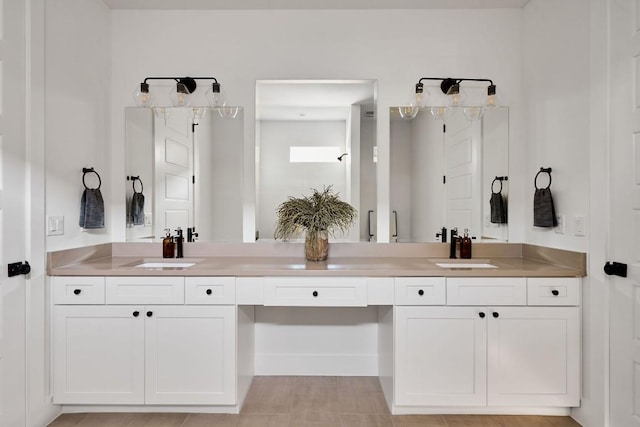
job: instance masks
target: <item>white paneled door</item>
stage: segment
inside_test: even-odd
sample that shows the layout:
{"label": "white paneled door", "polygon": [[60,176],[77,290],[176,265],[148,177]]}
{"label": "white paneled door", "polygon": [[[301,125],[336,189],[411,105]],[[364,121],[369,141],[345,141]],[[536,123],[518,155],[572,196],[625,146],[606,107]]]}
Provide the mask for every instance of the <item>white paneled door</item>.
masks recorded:
{"label": "white paneled door", "polygon": [[8,277],[7,264],[25,260],[28,230],[26,202],[27,180],[25,160],[26,156],[25,129],[25,2],[20,0],[0,0],[0,197],[0,426],[23,427],[26,422],[25,327],[26,281],[23,275]]}
{"label": "white paneled door", "polygon": [[627,278],[612,276],[610,281],[610,427],[627,427],[640,426],[640,0],[609,0],[610,11],[608,26],[610,34],[609,47],[609,69],[610,113],[609,117],[610,159],[610,186],[609,259],[628,264],[628,274]]}

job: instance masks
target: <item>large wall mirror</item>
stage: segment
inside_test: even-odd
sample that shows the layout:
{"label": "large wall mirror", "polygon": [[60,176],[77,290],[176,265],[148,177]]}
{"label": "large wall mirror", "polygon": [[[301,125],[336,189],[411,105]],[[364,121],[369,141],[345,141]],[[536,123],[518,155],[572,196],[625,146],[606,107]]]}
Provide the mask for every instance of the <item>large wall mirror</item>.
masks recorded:
{"label": "large wall mirror", "polygon": [[312,189],[320,190],[329,186],[358,211],[358,221],[347,234],[332,238],[339,241],[372,241],[376,226],[369,220],[376,207],[376,183],[375,169],[376,129],[375,114],[376,82],[372,80],[263,80],[256,83],[256,210],[257,238],[261,240],[273,239],[277,207],[290,196],[297,197],[310,194]]}
{"label": "large wall mirror", "polygon": [[[421,110],[415,118],[409,120],[401,118],[398,108],[391,108],[391,230],[394,242],[433,242],[441,240],[435,235],[445,226],[448,231],[456,227],[461,235],[466,228],[477,240],[503,242],[508,240],[508,227],[506,217],[508,205],[508,107],[501,107],[487,110],[480,120],[469,121],[459,109],[453,109],[444,121],[434,118],[428,109]],[[502,209],[499,205],[498,199],[502,199]]]}
{"label": "large wall mirror", "polygon": [[150,241],[162,239],[164,229],[170,229],[173,236],[178,227],[182,228],[186,237],[188,228],[195,228],[198,240],[227,242],[242,241],[242,208],[243,108],[233,107],[214,108],[208,107],[155,108],[133,108],[125,108],[125,154],[127,223],[126,241]]}

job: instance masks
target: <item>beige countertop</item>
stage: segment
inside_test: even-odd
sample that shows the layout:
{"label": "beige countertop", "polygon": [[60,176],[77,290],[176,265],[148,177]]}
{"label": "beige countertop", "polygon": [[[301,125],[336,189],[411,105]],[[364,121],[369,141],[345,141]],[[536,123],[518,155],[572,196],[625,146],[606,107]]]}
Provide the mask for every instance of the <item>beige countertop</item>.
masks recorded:
{"label": "beige countertop", "polygon": [[[483,257],[482,251],[470,260],[444,258],[441,251],[435,252],[433,257],[428,250],[423,256],[407,253],[370,254],[366,256],[330,256],[326,262],[307,262],[303,256],[264,256],[253,254],[246,256],[229,256],[211,255],[204,251],[200,253],[187,253],[184,259],[149,256],[158,252],[121,246],[113,248],[106,245],[99,245],[94,247],[82,248],[57,253],[49,253],[48,274],[54,276],[235,276],[240,277],[263,276],[345,276],[378,277],[420,276],[473,277],[581,277],[586,275],[582,254],[564,251],[553,250],[547,251],[534,247],[521,250],[522,255],[512,248],[496,256]],[[193,262],[193,267],[135,267],[144,262],[160,262],[164,263]],[[496,268],[466,268],[467,263],[478,264],[491,264]],[[441,268],[436,263],[456,263],[456,268]],[[564,264],[550,262],[549,258],[558,260]],[[578,261],[572,264],[572,257]],[[492,255],[488,250],[484,254]]]}

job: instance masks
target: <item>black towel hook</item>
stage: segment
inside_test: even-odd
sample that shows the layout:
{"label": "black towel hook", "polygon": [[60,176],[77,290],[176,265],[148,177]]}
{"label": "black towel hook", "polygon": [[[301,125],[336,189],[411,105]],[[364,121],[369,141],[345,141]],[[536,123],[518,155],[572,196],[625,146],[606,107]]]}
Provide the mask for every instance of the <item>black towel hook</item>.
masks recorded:
{"label": "black towel hook", "polygon": [[101,178],[99,174],[95,171],[93,167],[90,168],[84,168],[82,169],[83,173],[82,181],[85,188],[86,189],[91,189],[86,185],[85,178],[87,173],[93,173],[97,176],[99,183],[97,188],[94,189],[100,189],[101,185]]}
{"label": "black towel hook", "polygon": [[[141,180],[139,176],[130,176],[132,177],[128,177],[132,182],[132,187],[134,194],[137,193],[138,193],[142,194],[144,190],[143,182]],[[137,192],[135,188],[135,182],[138,181],[140,182],[141,190],[140,192]]]}
{"label": "black towel hook", "polygon": [[552,169],[551,167],[547,168],[545,168],[541,167],[539,171],[535,176],[534,181],[534,187],[537,189],[541,189],[537,187],[537,182],[538,176],[542,173],[547,173],[549,177],[549,181],[548,186],[543,189],[549,189],[551,185],[552,179],[551,175]]}
{"label": "black towel hook", "polygon": [[[496,176],[493,180],[491,184],[491,190],[493,194],[500,194],[503,188],[503,181],[509,180],[507,176]],[[498,191],[496,193],[494,190],[494,185],[497,180],[500,184],[500,187]]]}

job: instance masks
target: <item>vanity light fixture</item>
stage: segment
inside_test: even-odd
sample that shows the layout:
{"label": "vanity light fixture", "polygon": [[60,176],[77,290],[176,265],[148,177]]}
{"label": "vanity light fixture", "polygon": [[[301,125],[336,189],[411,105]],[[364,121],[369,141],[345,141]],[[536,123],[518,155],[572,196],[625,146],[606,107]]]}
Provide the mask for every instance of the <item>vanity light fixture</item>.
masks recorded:
{"label": "vanity light fixture", "polygon": [[134,94],[134,98],[137,106],[142,107],[154,107],[155,103],[155,98],[150,90],[149,80],[173,80],[177,83],[171,91],[170,96],[173,107],[185,107],[189,106],[191,99],[191,95],[197,88],[196,80],[214,80],[206,92],[205,96],[210,106],[215,107],[224,107],[226,104],[226,100],[221,92],[221,86],[215,77],[146,77],[139,86]]}
{"label": "vanity light fixture", "polygon": [[[411,95],[408,107],[400,107],[399,112],[401,117],[409,120],[414,118],[420,109],[424,108],[428,108],[433,117],[439,119],[444,120],[450,113],[454,109],[461,108],[466,118],[471,121],[480,119],[483,115],[486,109],[499,106],[496,89],[496,85],[489,79],[459,78],[445,78],[423,77],[415,84],[415,89]],[[466,102],[467,97],[465,92],[461,90],[461,83],[466,81],[475,82],[487,82],[486,96],[485,94],[480,102],[470,104]],[[428,91],[425,90],[423,81],[430,80],[441,81],[440,86],[441,91],[446,97],[446,105],[427,105]]]}

